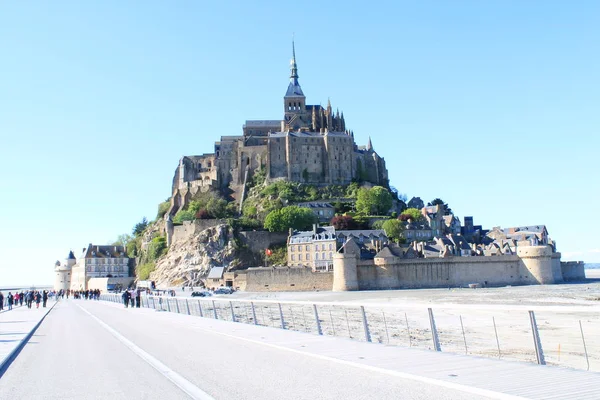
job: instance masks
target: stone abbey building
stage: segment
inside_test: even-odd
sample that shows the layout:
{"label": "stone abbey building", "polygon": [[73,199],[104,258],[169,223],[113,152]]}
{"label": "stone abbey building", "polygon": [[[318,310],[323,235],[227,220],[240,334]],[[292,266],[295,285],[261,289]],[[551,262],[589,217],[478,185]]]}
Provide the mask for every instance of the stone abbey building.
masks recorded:
{"label": "stone abbey building", "polygon": [[282,120],[248,120],[243,127],[243,134],[239,136],[222,136],[220,141],[216,142],[214,153],[182,157],[175,172],[172,187],[171,216],[183,207],[199,192],[217,190],[236,201],[242,202],[246,183],[256,171],[264,169],[267,181],[284,180],[318,185],[347,184],[355,180],[370,182],[376,185],[388,186],[388,175],[384,159],[375,152],[369,138],[368,146],[357,146],[354,140],[353,132],[347,129],[343,113],[334,112],[329,101],[327,107],[306,104],[306,98],[299,84],[294,47],[290,65],[290,81],[283,100],[284,115]]}

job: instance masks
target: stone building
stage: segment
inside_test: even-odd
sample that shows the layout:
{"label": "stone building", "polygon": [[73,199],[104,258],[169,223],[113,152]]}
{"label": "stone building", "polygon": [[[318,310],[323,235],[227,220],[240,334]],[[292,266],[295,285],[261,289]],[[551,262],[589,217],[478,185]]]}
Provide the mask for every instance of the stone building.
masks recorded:
{"label": "stone building", "polygon": [[[71,270],[71,275],[70,290],[84,290],[88,289],[88,283],[90,279],[97,278],[131,278],[131,273],[130,268],[134,260],[128,258],[124,246],[100,245],[94,245],[90,244],[82,250],[82,254],[73,266]],[[123,281],[128,281],[131,279],[126,279]]]}
{"label": "stone building", "polygon": [[334,111],[329,100],[326,107],[306,104],[306,98],[299,83],[294,47],[290,67],[290,81],[283,99],[283,119],[246,121],[241,136],[224,136],[214,145],[214,153],[182,157],[175,172],[172,184],[171,215],[187,205],[192,198],[202,191],[217,190],[239,203],[243,200],[246,183],[256,171],[264,171],[267,181],[284,180],[320,185],[339,184],[350,184],[354,179],[388,187],[388,176],[385,161],[374,149],[370,138],[367,146],[357,146],[352,132],[347,127],[343,112]]}
{"label": "stone building", "polygon": [[76,258],[71,250],[63,263],[56,261],[55,266],[55,273],[54,290],[58,291],[61,290],[67,290],[70,288],[72,268],[76,263]]}
{"label": "stone building", "polygon": [[299,207],[306,208],[310,209],[317,218],[319,222],[329,222],[335,215],[335,207],[331,203],[325,202],[320,202],[315,201],[311,202],[305,202],[296,204]]}
{"label": "stone building", "polygon": [[313,225],[313,231],[291,231],[288,240],[287,252],[288,256],[288,266],[306,266],[311,267],[314,272],[329,272],[333,271],[333,255],[347,240],[352,239],[356,244],[362,253],[363,257],[368,258],[369,254],[373,257],[383,246],[388,244],[388,239],[383,230],[340,230],[336,231],[334,227],[320,227]]}

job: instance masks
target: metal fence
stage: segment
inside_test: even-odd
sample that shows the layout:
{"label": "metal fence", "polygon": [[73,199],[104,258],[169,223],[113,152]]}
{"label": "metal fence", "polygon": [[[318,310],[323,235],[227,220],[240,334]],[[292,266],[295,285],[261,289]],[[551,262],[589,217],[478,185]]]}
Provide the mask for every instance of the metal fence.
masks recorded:
{"label": "metal fence", "polygon": [[[419,306],[399,306],[380,304],[368,304],[320,302],[249,300],[230,299],[226,297],[190,298],[143,295],[141,305],[145,308],[222,320],[352,339],[394,346],[402,346],[510,360],[533,362],[594,371],[600,371],[600,312],[582,307],[535,307],[533,311],[523,307],[508,307],[492,306],[486,308],[455,305],[441,306],[430,308]],[[103,294],[101,300],[122,303],[121,296],[117,294]]]}

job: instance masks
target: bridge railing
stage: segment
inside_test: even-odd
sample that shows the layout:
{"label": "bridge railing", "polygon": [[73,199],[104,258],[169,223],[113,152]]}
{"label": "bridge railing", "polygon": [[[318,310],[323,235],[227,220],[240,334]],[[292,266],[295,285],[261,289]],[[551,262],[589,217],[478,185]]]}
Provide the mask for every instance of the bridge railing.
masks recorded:
{"label": "bridge railing", "polygon": [[[428,307],[421,305],[393,305],[382,303],[281,301],[230,299],[227,295],[196,298],[142,295],[141,307],[162,311],[317,334],[333,336],[394,346],[402,346],[519,361],[523,361],[600,371],[600,308],[559,306],[553,307],[442,305]],[[100,299],[123,304],[120,294],[102,294]]]}

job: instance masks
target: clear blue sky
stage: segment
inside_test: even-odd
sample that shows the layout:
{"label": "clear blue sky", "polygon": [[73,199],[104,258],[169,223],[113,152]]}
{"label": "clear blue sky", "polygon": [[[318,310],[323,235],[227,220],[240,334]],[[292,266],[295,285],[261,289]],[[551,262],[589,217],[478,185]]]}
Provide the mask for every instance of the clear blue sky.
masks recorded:
{"label": "clear blue sky", "polygon": [[295,33],[300,81],[309,104],[326,104],[328,96],[343,113],[359,144],[365,144],[371,135],[375,149],[385,157],[393,185],[410,197],[443,198],[460,218],[472,214],[483,227],[546,224],[564,258],[600,262],[596,205],[600,196],[598,153],[600,117],[600,2],[530,1],[373,2],[323,1],[286,2],[108,1],[97,2],[63,1],[44,2],[0,1],[0,220],[0,283],[52,283],[54,261],[91,243],[109,243],[144,217],[154,218],[157,204],[169,197],[172,177],[180,156],[210,152],[221,135],[239,135],[245,119],[279,119],[283,116],[282,99],[288,84],[291,37]]}

